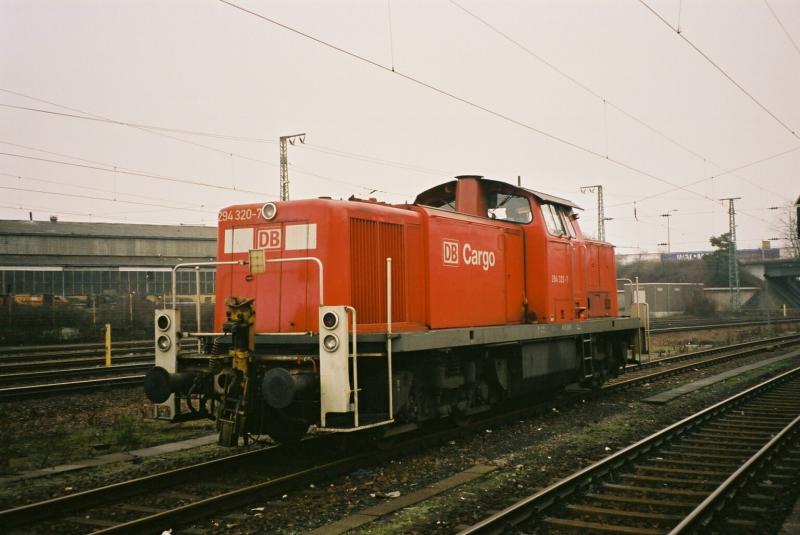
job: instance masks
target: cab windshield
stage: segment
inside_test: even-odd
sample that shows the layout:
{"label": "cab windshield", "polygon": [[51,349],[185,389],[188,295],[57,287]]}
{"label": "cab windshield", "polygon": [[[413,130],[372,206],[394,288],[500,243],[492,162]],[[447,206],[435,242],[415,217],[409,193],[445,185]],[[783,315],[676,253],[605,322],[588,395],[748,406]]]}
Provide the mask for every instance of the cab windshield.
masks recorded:
{"label": "cab windshield", "polygon": [[489,218],[525,224],[530,223],[533,219],[529,200],[525,197],[509,193],[490,193],[487,199],[487,214]]}

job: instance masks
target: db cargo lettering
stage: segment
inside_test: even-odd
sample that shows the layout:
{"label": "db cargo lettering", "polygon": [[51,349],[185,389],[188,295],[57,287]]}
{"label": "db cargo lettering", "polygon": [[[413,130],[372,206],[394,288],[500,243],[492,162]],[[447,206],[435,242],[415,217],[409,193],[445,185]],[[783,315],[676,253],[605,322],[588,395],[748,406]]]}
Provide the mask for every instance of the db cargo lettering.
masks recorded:
{"label": "db cargo lettering", "polygon": [[466,243],[459,249],[459,242],[454,240],[443,240],[442,244],[443,258],[443,263],[446,265],[459,266],[462,257],[464,265],[469,265],[481,267],[485,272],[496,265],[496,254],[492,251],[482,250],[473,248],[470,243]]}
{"label": "db cargo lettering", "polygon": [[459,265],[459,244],[457,241],[447,240],[443,240],[443,260],[444,264],[449,265]]}
{"label": "db cargo lettering", "polygon": [[473,249],[469,243],[464,243],[463,250],[464,263],[467,265],[481,266],[484,271],[487,271],[496,264],[496,256],[494,252],[477,249]]}
{"label": "db cargo lettering", "polygon": [[271,229],[259,229],[257,235],[257,249],[281,249],[281,228],[273,228]]}

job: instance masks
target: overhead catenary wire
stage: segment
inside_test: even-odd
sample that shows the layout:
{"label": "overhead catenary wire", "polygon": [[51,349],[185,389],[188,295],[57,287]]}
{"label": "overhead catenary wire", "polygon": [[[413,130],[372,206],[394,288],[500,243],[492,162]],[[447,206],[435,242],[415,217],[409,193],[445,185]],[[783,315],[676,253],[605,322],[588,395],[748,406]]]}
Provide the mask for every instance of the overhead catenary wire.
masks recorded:
{"label": "overhead catenary wire", "polygon": [[[111,190],[67,182],[28,176],[17,173],[0,172],[0,176],[42,183],[78,188],[82,190],[93,191],[104,193],[119,194],[134,198],[158,201],[162,201],[163,197],[150,196],[133,193],[121,193],[117,190]],[[184,206],[173,205],[174,209],[207,208],[204,204],[195,205],[184,203]]]}
{"label": "overhead catenary wire", "polygon": [[[221,149],[182,138],[160,131],[149,128],[145,126],[139,126],[122,122],[116,121],[117,124],[155,135],[171,139],[186,144],[223,154],[229,154],[232,152]],[[111,122],[115,122],[113,119],[89,112],[36,97],[0,87],[0,91],[19,96],[54,106],[91,117],[102,119]],[[236,156],[243,159],[275,167],[279,165],[272,162],[236,153],[232,153]]]}
{"label": "overhead catenary wire", "polygon": [[[735,174],[735,170],[726,170],[726,168],[715,163],[705,156],[678,141],[661,130],[651,125],[631,112],[627,111],[621,106],[610,101],[604,96],[554,64],[490,22],[473,11],[464,7],[456,0],[448,0],[451,4],[508,42],[521,50],[576,86],[600,101],[603,107],[603,126],[605,134],[605,154],[607,158],[609,153],[608,144],[608,137],[607,108],[609,107],[686,152],[703,161],[711,164],[726,172],[714,177],[731,174],[757,188],[782,198],[783,195],[772,191],[741,176]],[[709,179],[707,177],[701,180],[686,184],[684,188],[693,186]],[[636,201],[645,200],[641,198]]]}
{"label": "overhead catenary wire", "polygon": [[[41,113],[59,117],[91,121],[139,129],[145,131],[155,130],[151,133],[169,132],[190,135],[203,136],[228,141],[277,144],[276,140],[234,135],[205,132],[190,129],[160,126],[124,121],[107,117],[99,116],[64,105],[0,87],[0,91],[41,102],[72,111],[78,113],[66,113],[37,108],[0,103],[0,107],[22,111]],[[441,173],[441,171],[431,170],[417,165],[378,158],[368,155],[345,151],[316,144],[311,150],[315,150],[335,156],[360,160],[422,173]],[[236,157],[271,166],[278,166],[278,164],[216,147],[194,144],[231,157]],[[179,141],[195,144],[187,140],[171,136],[166,136]],[[369,186],[357,185],[363,189],[370,190],[375,189]]]}
{"label": "overhead catenary wire", "polygon": [[[645,168],[649,168],[647,166],[650,164],[642,164]],[[240,173],[239,181],[240,180],[241,182],[241,177],[244,173]],[[232,162],[233,162],[233,156],[228,156],[230,157]],[[606,147],[605,153],[606,151],[606,156],[608,152],[607,148]],[[667,175],[663,175],[668,178],[670,177]],[[711,197],[715,197],[712,193]],[[513,111],[512,113],[510,114],[515,115]],[[631,161],[635,163],[635,162],[636,161],[632,160]],[[401,63],[401,69],[402,67],[402,61]],[[221,142],[219,146],[222,146]],[[654,172],[658,173],[660,172],[656,171]],[[497,109],[501,109],[503,108],[499,108]],[[683,182],[683,180],[680,181]],[[696,188],[699,189],[701,188]]]}
{"label": "overhead catenary wire", "polygon": [[118,167],[120,169],[128,169],[121,166],[117,166],[100,161],[76,156],[31,146],[16,143],[4,140],[0,140],[0,144],[2,144],[50,155],[93,164],[104,166],[110,168]]}
{"label": "overhead catenary wire", "polygon": [[[119,167],[116,172],[128,175],[190,185],[196,186],[200,186],[214,189],[261,195],[277,199],[277,195],[261,191],[241,189],[235,189],[218,184],[212,183],[202,182],[194,180],[150,173],[126,169]],[[4,152],[0,152],[0,156],[12,157],[43,162],[89,169],[105,172],[114,172],[113,168],[102,167],[91,165],[81,164],[31,156]]]}
{"label": "overhead catenary wire", "polygon": [[181,208],[169,205],[117,199],[70,193],[49,191],[31,189],[7,186],[0,186],[0,190],[24,192],[42,194],[62,197],[104,201],[128,204],[144,206],[154,207],[172,210],[180,210],[216,214],[215,210],[205,210],[193,208]]}
{"label": "overhead catenary wire", "polygon": [[[84,120],[111,124],[141,129],[162,131],[232,141],[276,144],[276,141],[267,139],[237,136],[184,129],[128,122],[109,118],[104,118],[99,116],[81,115],[37,108],[0,103],[0,107],[22,111],[26,111]],[[0,91],[7,91],[7,90],[0,88]]]}
{"label": "overhead catenary wire", "polygon": [[[227,140],[269,143],[276,141],[258,138],[204,132],[193,130],[135,123],[97,116],[78,115],[22,106],[18,106],[0,103],[2,107],[48,114],[142,129],[153,129],[191,135],[197,135]],[[450,176],[447,171],[439,170],[337,149],[325,146],[308,144],[303,146],[309,150],[344,158],[348,158],[426,174]],[[576,84],[615,109],[650,129],[681,148],[699,157],[701,156],[617,106],[546,61],[534,54],[535,57]],[[409,195],[374,188],[330,177],[306,170],[301,172],[329,181],[347,185],[370,191],[405,197]],[[273,166],[278,164],[212,147],[208,147],[231,158],[238,157]],[[1,91],[43,102],[66,109],[74,109],[67,106],[15,91],[0,88]],[[38,149],[32,149],[78,160],[96,163],[96,161]],[[678,186],[668,191],[673,191],[694,185],[704,180],[700,180],[689,184],[683,188]],[[30,148],[10,142],[1,142],[11,145]],[[718,177],[736,170],[732,170],[712,177]],[[607,140],[608,133],[606,131],[606,154],[608,153]],[[659,194],[639,199],[640,200],[660,195]],[[77,110],[80,113],[90,113]],[[456,6],[461,7],[457,3],[453,2]],[[750,182],[753,186],[759,186]],[[473,13],[469,13],[477,18]]]}
{"label": "overhead catenary wire", "polygon": [[329,155],[361,161],[392,167],[415,172],[439,176],[449,176],[451,173],[447,171],[425,167],[407,163],[370,156],[319,145],[306,140],[306,144],[296,146],[303,150],[310,150]]}
{"label": "overhead catenary wire", "polygon": [[686,191],[697,196],[715,202],[719,201],[704,194],[694,191],[620,160],[613,158],[547,131],[475,102],[398,70],[394,70],[380,63],[338,46],[257,12],[246,8],[228,0],[218,0],[219,2],[245,13],[258,18],[335,51],[376,68],[395,75],[407,81],[430,90],[443,96],[538,134],[546,138],[584,153],[610,162],[622,168],[652,179]]}
{"label": "overhead catenary wire", "polygon": [[[713,175],[702,179],[697,180],[686,185],[688,187],[696,185],[703,182],[716,179],[728,174],[744,169],[800,151],[800,146],[779,152],[736,167],[730,171]],[[637,202],[654,198],[659,197],[665,194],[677,191],[682,188],[674,188],[639,198]],[[613,207],[629,204],[628,202],[624,202],[608,206]]]}
{"label": "overhead catenary wire", "polygon": [[[79,167],[85,167],[101,171],[112,172],[116,171],[125,174],[140,176],[162,180],[231,191],[238,193],[247,193],[267,196],[273,198],[278,198],[278,196],[268,192],[246,189],[236,186],[230,187],[208,182],[199,182],[183,178],[179,178],[164,174],[158,174],[122,166],[117,164],[97,161],[35,147],[0,140],[0,144],[4,144],[48,154],[95,164],[103,167],[97,167],[93,165],[83,166],[70,162],[66,162],[30,156],[0,152],[0,156],[11,156],[36,160],[65,165],[73,165]],[[409,197],[405,194],[380,190],[334,178],[293,166],[298,173],[315,177],[330,182],[351,186],[373,192],[378,191],[403,197]]]}
{"label": "overhead catenary wire", "polygon": [[[124,126],[160,135],[186,143],[207,149],[230,157],[234,157],[267,165],[278,168],[278,164],[261,159],[252,157],[234,152],[194,142],[163,133],[157,130],[151,130],[149,126],[119,121],[74,108],[66,106],[11,90],[0,88],[0,90],[12,94],[35,100],[83,114],[90,117],[83,117],[75,115],[54,113],[54,115],[62,115],[74,118],[94,118],[100,121],[117,125]],[[332,182],[345,183],[352,186],[369,191],[375,189],[368,186],[363,186],[333,178],[317,173],[313,173],[313,176]],[[240,188],[234,188],[235,191],[239,191],[253,193],[260,193],[249,190],[243,190]],[[177,130],[175,129],[167,129],[163,127],[156,127],[154,128],[165,130]],[[23,107],[11,106],[6,106],[8,107],[24,109]],[[182,133],[192,133],[184,129]],[[303,171],[304,174],[312,174],[307,171]],[[198,132],[194,131],[194,135],[198,135]],[[39,111],[31,108],[28,110]]]}
{"label": "overhead catenary wire", "polygon": [[389,39],[390,49],[391,68],[394,72],[395,66],[394,43],[392,23],[391,0],[387,0],[388,31],[388,35]]}
{"label": "overhead catenary wire", "polygon": [[641,4],[665,25],[673,31],[686,43],[745,95],[754,103],[771,117],[795,138],[800,139],[796,130],[788,125],[773,112],[762,103],[738,82],[724,69],[702,50],[689,39],[686,37],[684,32],[679,32],[661,15],[646,2],[643,0],[638,0]]}
{"label": "overhead catenary wire", "polygon": [[800,54],[800,48],[797,43],[791,35],[774,10],[770,4],[768,0],[764,0],[765,4],[775,20],[799,56]]}
{"label": "overhead catenary wire", "polygon": [[114,217],[121,213],[133,213],[131,212],[117,212],[109,213],[81,212],[66,210],[61,206],[57,207],[37,205],[33,204],[21,203],[19,204],[0,204],[0,208],[28,212],[40,211],[52,214],[57,214],[93,218],[100,219],[104,221],[117,221],[129,223],[153,225],[153,220],[142,220],[132,219],[125,217]]}

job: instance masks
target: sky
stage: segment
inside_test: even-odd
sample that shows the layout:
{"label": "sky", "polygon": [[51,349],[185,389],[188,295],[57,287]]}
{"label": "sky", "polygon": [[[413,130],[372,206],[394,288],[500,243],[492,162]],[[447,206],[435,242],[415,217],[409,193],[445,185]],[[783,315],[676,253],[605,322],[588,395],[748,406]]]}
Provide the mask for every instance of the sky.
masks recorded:
{"label": "sky", "polygon": [[47,219],[214,226],[221,207],[274,200],[279,197],[279,136],[306,133],[305,143],[289,147],[290,198],[359,196],[396,203],[413,201],[416,194],[460,174],[479,174],[568,198],[585,208],[580,221],[586,235],[597,232],[597,195],[580,187],[603,185],[607,237],[622,254],[665,250],[688,251],[709,249],[708,238],[728,231],[727,205],[717,199],[736,196],[738,248],[759,248],[762,240],[782,236],[779,221],[800,193],[800,6],[796,0],[448,0],[328,1],[176,0],[170,1],[0,0],[0,219]]}

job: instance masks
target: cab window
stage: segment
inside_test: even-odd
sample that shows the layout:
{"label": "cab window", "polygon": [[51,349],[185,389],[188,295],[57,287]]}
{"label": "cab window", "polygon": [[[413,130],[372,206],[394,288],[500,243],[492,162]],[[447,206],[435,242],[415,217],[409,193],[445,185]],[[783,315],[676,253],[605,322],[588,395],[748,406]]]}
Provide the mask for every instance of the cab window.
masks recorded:
{"label": "cab window", "polygon": [[560,207],[559,209],[564,227],[566,228],[567,232],[571,238],[576,238],[576,234],[571,217],[570,213],[568,208],[564,207]]}
{"label": "cab window", "polygon": [[542,204],[541,207],[548,232],[554,236],[566,236],[567,234],[560,212],[559,207],[549,203],[547,204]]}
{"label": "cab window", "polygon": [[487,199],[487,214],[489,218],[505,221],[526,224],[531,222],[533,218],[529,200],[526,197],[512,194],[502,193],[491,193]]}

